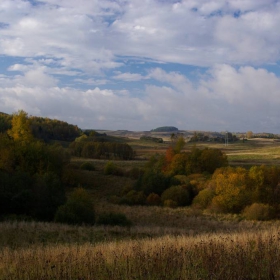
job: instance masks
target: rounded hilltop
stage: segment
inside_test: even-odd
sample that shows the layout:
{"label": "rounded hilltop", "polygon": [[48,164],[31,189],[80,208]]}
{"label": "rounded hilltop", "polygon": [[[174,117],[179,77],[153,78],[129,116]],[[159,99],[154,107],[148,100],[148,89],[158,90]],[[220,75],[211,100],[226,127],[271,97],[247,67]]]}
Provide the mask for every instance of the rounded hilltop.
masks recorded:
{"label": "rounded hilltop", "polygon": [[162,126],[164,127],[159,127],[155,129],[150,130],[153,132],[173,132],[177,131],[175,132],[179,131],[178,128],[177,128],[173,126]]}

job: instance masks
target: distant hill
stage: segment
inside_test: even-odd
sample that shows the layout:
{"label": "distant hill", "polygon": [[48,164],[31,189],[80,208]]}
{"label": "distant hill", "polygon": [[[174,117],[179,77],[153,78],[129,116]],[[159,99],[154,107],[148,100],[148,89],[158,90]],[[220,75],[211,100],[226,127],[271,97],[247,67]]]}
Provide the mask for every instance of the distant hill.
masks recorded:
{"label": "distant hill", "polygon": [[162,126],[164,127],[159,127],[155,129],[150,130],[153,132],[177,132],[178,130],[179,129],[173,126]]}

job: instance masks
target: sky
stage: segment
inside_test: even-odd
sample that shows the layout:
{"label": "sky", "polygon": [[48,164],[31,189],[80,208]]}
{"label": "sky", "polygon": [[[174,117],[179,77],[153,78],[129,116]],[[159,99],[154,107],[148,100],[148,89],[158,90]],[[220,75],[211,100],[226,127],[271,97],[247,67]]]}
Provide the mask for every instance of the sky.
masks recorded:
{"label": "sky", "polygon": [[160,126],[175,126],[182,130],[247,132],[245,131],[280,133],[280,0],[63,0],[0,0],[0,111],[10,114],[22,109],[30,115],[59,119],[86,129],[129,130],[137,131],[150,130]]}

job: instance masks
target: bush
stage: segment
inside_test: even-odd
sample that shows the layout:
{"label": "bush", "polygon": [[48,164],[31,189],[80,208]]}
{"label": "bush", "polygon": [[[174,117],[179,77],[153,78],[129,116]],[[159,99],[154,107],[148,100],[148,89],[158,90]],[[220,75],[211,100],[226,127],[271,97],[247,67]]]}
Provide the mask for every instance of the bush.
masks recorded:
{"label": "bush", "polygon": [[68,164],[67,164],[66,168],[69,170],[78,170],[80,167],[78,163],[72,162]]}
{"label": "bush", "polygon": [[165,207],[174,208],[178,206],[178,205],[174,200],[168,199],[166,200],[165,200],[163,204],[164,206]]}
{"label": "bush", "polygon": [[144,173],[143,169],[136,167],[134,167],[132,168],[126,172],[126,176],[133,179],[139,179]]}
{"label": "bush", "polygon": [[131,190],[120,200],[120,204],[137,205],[144,205],[146,202],[146,197],[142,191],[139,191]]}
{"label": "bush", "polygon": [[102,214],[98,217],[97,224],[102,225],[119,226],[131,226],[132,224],[132,223],[124,214],[120,213],[105,213],[103,214]]}
{"label": "bush", "polygon": [[110,175],[123,176],[123,170],[117,166],[116,165],[116,164],[110,161],[108,162],[107,163],[104,168],[104,174],[106,175]]}
{"label": "bush", "polygon": [[205,189],[200,191],[197,196],[193,199],[193,201],[192,205],[196,207],[201,209],[205,209],[210,205],[212,200],[215,195],[215,193],[211,188],[207,188]]}
{"label": "bush", "polygon": [[246,219],[251,220],[257,220],[261,221],[270,220],[274,218],[275,217],[275,213],[274,208],[267,204],[257,203],[255,203],[251,205],[246,207],[244,210],[243,214]]}
{"label": "bush", "polygon": [[159,195],[154,193],[152,193],[147,197],[147,201],[146,199],[148,205],[160,205],[161,201],[161,199]]}
{"label": "bush", "polygon": [[52,221],[59,207],[65,203],[66,199],[64,186],[62,184],[59,178],[56,174],[50,172],[41,175],[36,173],[35,180],[34,189],[35,189],[34,193],[36,204],[35,202],[35,207],[33,215],[40,220],[48,221]]}
{"label": "bush", "polygon": [[94,171],[95,169],[94,165],[92,163],[88,162],[85,162],[81,164],[80,169],[90,171]]}
{"label": "bush", "polygon": [[65,204],[59,207],[56,213],[55,218],[55,222],[65,223],[70,224],[88,224],[93,225],[95,222],[95,215],[94,206],[87,192],[82,188],[76,188],[73,192]]}
{"label": "bush", "polygon": [[161,195],[163,191],[167,189],[169,187],[170,181],[170,177],[166,176],[160,172],[155,171],[151,169],[147,169],[143,175],[139,179],[136,183],[135,188],[138,190],[142,190],[147,196],[151,193],[157,193],[155,194]]}
{"label": "bush", "polygon": [[173,182],[174,179],[181,184],[188,184],[190,181],[188,177],[189,176],[183,175],[175,175],[172,179],[172,184],[174,184],[174,180]]}
{"label": "bush", "polygon": [[190,196],[188,191],[181,186],[172,186],[163,192],[161,196],[161,199],[163,203],[167,200],[171,200],[175,202],[178,206],[185,206],[190,204]]}

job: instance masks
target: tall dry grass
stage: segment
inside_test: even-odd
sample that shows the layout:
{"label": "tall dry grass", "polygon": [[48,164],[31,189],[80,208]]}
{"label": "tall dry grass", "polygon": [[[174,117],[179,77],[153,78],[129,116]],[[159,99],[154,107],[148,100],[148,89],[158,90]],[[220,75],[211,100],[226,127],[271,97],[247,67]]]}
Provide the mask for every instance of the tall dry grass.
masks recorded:
{"label": "tall dry grass", "polygon": [[280,247],[279,242],[280,236],[279,227],[266,230],[235,234],[209,234],[192,237],[180,236],[176,237],[172,236],[135,241],[104,243],[97,245],[88,244],[80,245],[37,246],[26,249],[18,249],[2,248],[0,258],[0,279],[10,280],[65,279],[89,279],[93,280],[118,279],[122,280],[131,279],[155,280],[162,279],[222,279],[280,279]]}
{"label": "tall dry grass", "polygon": [[188,236],[194,236],[207,233],[212,234],[219,234],[227,232],[233,233],[254,232],[273,227],[280,227],[280,221],[275,221],[261,222],[241,220],[239,216],[229,215],[211,215],[195,214],[192,209],[182,208],[173,209],[169,208],[136,206],[135,207],[123,206],[104,204],[104,209],[97,208],[102,213],[106,211],[125,214],[133,223],[133,227],[103,226],[74,226],[52,223],[19,221],[5,222],[0,222],[0,248],[7,247],[15,249],[20,248],[25,248],[31,246],[44,246],[54,244],[77,244],[81,245],[87,243],[95,244],[97,243],[135,239],[154,238],[170,235],[177,236],[181,235]]}

